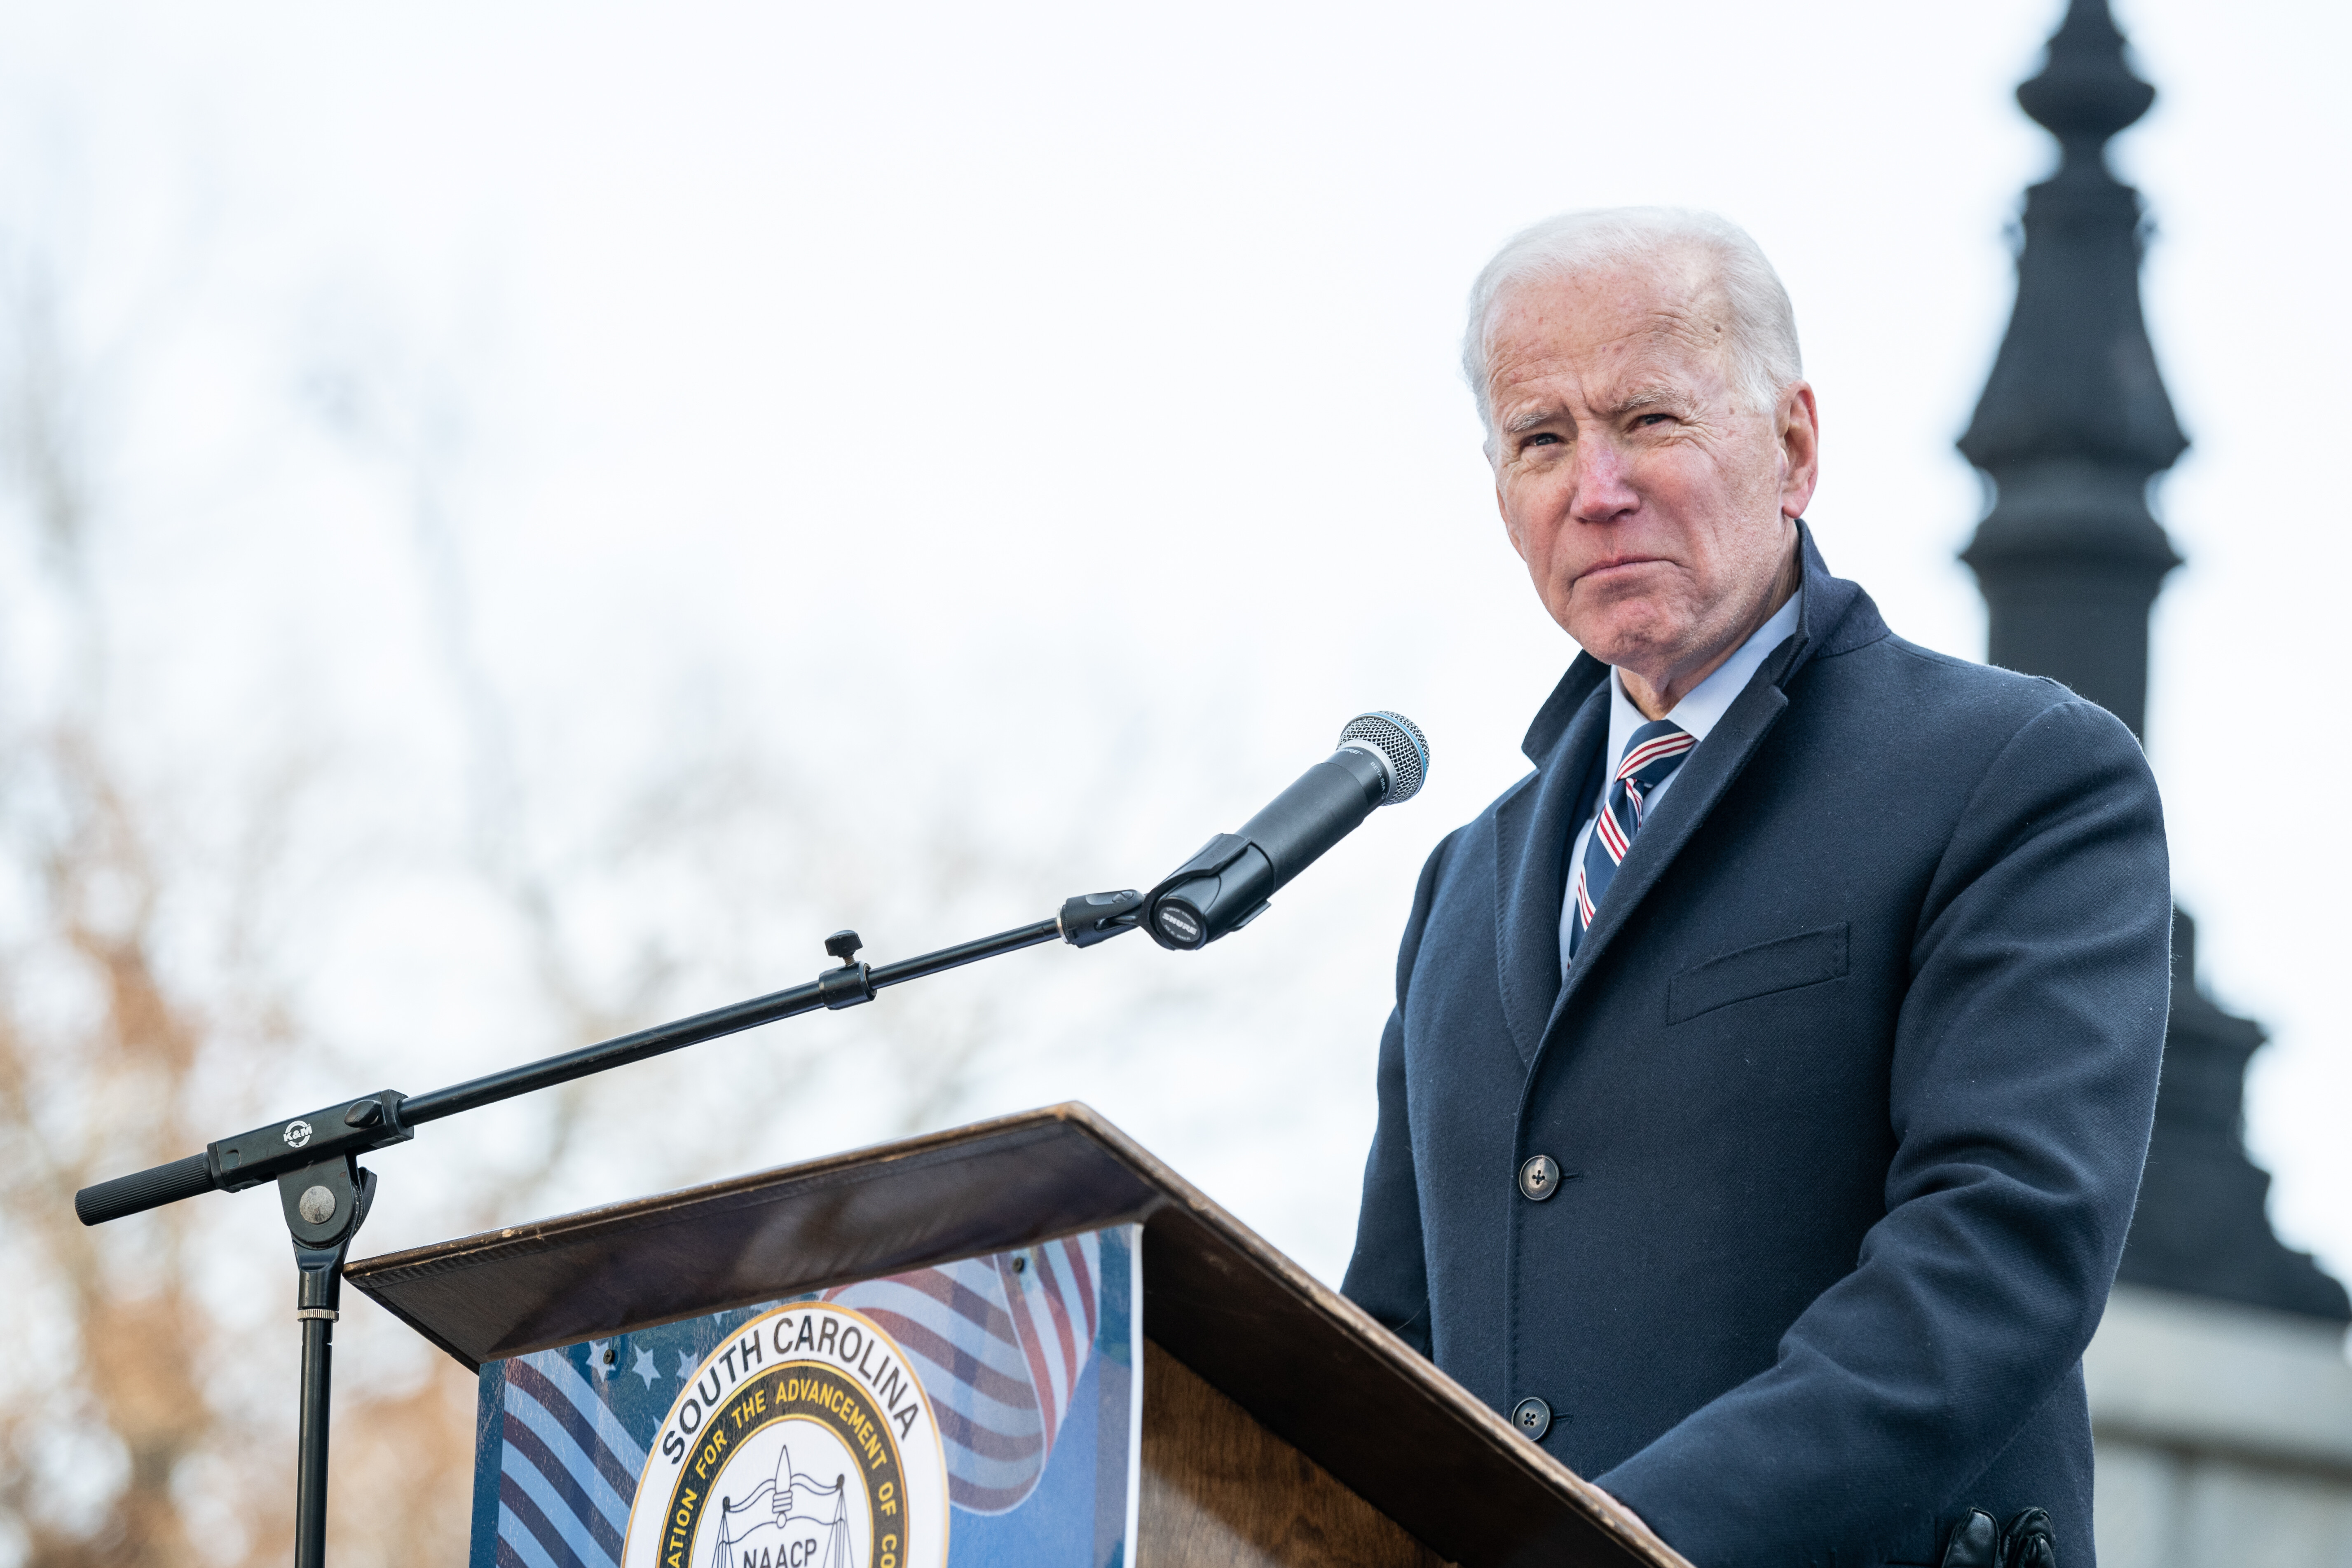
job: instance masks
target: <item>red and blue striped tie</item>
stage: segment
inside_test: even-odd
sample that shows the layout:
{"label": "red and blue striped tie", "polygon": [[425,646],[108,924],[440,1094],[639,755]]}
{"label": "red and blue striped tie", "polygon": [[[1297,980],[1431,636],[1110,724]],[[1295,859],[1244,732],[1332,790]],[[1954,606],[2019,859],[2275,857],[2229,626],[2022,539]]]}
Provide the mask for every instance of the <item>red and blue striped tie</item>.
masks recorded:
{"label": "red and blue striped tie", "polygon": [[1697,739],[1667,720],[1658,720],[1643,724],[1630,736],[1623,757],[1612,780],[1572,884],[1577,910],[1569,943],[1571,960],[1643,822],[1645,799],[1682,765]]}

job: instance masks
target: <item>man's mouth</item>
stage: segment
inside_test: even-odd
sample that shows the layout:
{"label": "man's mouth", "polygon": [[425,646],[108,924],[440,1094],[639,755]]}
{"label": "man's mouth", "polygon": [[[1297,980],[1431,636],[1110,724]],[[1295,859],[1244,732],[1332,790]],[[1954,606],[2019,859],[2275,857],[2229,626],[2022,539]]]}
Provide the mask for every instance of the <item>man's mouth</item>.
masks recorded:
{"label": "man's mouth", "polygon": [[1577,575],[1576,582],[1605,581],[1612,576],[1646,565],[1661,563],[1663,558],[1642,556],[1627,556],[1591,565]]}

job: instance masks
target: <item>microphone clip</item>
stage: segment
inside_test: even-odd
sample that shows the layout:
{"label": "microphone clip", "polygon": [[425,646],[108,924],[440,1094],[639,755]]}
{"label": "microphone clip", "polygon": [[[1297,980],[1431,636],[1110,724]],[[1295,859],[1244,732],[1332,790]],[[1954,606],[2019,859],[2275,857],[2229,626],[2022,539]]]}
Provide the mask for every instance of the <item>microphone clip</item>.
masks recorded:
{"label": "microphone clip", "polygon": [[1259,898],[1235,919],[1229,916],[1234,900],[1219,897],[1226,891],[1224,877],[1248,857],[1253,858],[1238,880],[1254,889],[1267,878],[1268,859],[1248,836],[1223,834],[1214,837],[1201,850],[1143,897],[1144,928],[1159,946],[1171,951],[1194,951],[1255,920],[1270,902]]}

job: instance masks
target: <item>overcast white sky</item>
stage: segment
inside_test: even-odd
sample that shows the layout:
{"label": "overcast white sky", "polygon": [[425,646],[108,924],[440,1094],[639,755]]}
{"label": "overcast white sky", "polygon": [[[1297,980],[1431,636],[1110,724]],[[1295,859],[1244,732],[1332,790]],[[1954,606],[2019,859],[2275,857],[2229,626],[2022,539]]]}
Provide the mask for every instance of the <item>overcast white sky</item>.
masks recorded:
{"label": "overcast white sky", "polygon": [[[446,422],[402,437],[438,452],[475,644],[516,713],[527,766],[590,795],[631,778],[696,700],[774,738],[845,806],[825,833],[880,840],[943,806],[1006,842],[1087,821],[1100,857],[1000,910],[884,930],[854,907],[879,959],[1036,918],[1083,888],[1147,882],[1287,781],[1356,710],[1397,707],[1430,731],[1436,765],[1423,800],[1375,820],[1223,954],[1041,953],[1012,991],[1047,1038],[1125,1027],[1171,964],[1198,963],[1187,984],[1257,988],[1142,1031],[1150,1054],[1012,1052],[954,1117],[1083,1094],[1328,1278],[1345,1264],[1392,944],[1423,855],[1523,771],[1517,738],[1572,651],[1539,610],[1501,535],[1454,351],[1465,284],[1502,237],[1555,209],[1644,200],[1713,206],[1755,232],[1790,285],[1826,426],[1825,477],[1812,517],[1827,555],[1917,642],[1980,656],[1981,607],[1955,554],[1980,510],[1976,479],[1953,451],[2007,314],[2007,226],[2053,150],[2009,97],[2057,17],[2052,0],[1975,4],[1187,5],[103,5],[0,7],[0,231],[53,258],[83,333],[120,373],[111,505],[158,519],[113,565],[139,634],[126,653],[157,735],[199,750],[320,713],[388,778],[430,751],[434,676],[410,647],[420,606],[399,527],[281,431],[357,386]],[[2156,219],[2146,290],[2155,342],[2194,448],[2160,491],[2160,513],[2189,563],[2160,603],[2149,735],[2209,985],[2273,1034],[2252,1079],[2251,1128],[2282,1232],[2352,1279],[2352,1017],[2340,989],[2352,827],[2333,805],[2350,762],[2336,642],[2351,553],[2337,470],[2352,404],[2340,290],[2351,24],[2338,5],[2135,0],[2117,7],[2159,105],[2116,153]],[[463,936],[420,937],[394,889],[320,962],[356,1030],[413,1042],[397,1070],[415,1090],[521,1056],[467,990]],[[1085,791],[1115,751],[1153,759],[1133,801]],[[778,984],[814,970],[818,931],[772,961]],[[376,1243],[430,1239],[388,1196]],[[778,1158],[832,1147],[822,1123],[776,1143]],[[859,1042],[855,1016],[794,1024]]]}

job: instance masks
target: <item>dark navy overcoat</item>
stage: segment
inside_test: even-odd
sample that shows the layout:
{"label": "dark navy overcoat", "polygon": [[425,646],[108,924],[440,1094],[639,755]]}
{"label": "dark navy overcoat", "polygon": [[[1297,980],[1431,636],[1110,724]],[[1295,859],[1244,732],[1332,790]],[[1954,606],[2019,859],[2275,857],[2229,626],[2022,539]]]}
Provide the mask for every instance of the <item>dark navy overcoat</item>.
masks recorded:
{"label": "dark navy overcoat", "polygon": [[[1563,985],[1558,942],[1567,847],[1598,784],[1609,723],[1605,666],[1580,656],[1536,719],[1524,745],[1537,770],[1437,847],[1418,882],[1379,1059],[1379,1118],[1346,1292],[1500,1412],[1532,1395],[1552,1412],[1543,1447],[1624,1501],[1696,1564],[1929,1563],[1963,1511],[2050,1510],[2063,1568],[2091,1565],[2092,1443],[2080,1363],[2116,1270],[2148,1141],[2168,998],[2169,888],[2158,793],[2134,737],[2116,718],[2056,684],[1933,654],[1895,637],[1857,584],[1831,576],[1806,531],[1799,627],[1762,665],[1635,837]],[[1562,1177],[1541,1202],[1522,1195],[1515,1173],[1535,1154],[1553,1156]]]}

